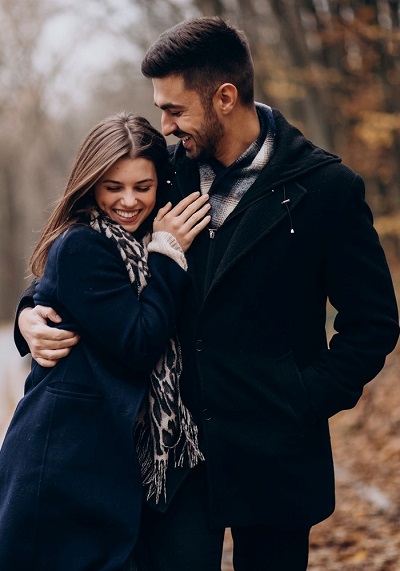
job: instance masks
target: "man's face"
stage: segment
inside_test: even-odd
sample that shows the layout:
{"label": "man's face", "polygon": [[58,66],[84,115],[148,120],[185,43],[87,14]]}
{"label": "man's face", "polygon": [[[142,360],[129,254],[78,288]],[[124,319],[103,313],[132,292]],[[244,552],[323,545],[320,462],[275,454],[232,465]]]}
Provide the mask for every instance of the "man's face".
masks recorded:
{"label": "man's face", "polygon": [[161,129],[164,136],[173,134],[181,140],[186,152],[187,157],[191,159],[205,159],[209,157],[218,157],[224,132],[223,126],[219,119],[211,101],[208,110],[205,109],[197,92],[185,88],[183,79],[181,75],[171,75],[164,78],[153,78],[154,104],[162,110]]}

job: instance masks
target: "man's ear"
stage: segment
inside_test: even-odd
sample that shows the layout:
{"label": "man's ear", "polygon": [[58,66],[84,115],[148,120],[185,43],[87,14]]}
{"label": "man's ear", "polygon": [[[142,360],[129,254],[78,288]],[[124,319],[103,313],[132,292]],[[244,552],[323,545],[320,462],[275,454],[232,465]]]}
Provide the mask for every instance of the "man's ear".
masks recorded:
{"label": "man's ear", "polygon": [[237,89],[234,84],[228,83],[222,83],[215,93],[213,99],[215,108],[219,110],[224,115],[231,113],[236,105],[238,98],[238,94]]}

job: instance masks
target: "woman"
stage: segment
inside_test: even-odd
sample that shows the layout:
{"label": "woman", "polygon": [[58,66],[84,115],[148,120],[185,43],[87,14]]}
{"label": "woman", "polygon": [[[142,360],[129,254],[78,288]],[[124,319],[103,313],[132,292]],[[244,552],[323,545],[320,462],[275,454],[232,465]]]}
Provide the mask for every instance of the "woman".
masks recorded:
{"label": "woman", "polygon": [[[31,259],[31,270],[39,278],[34,297],[35,303],[54,307],[62,318],[60,327],[80,332],[80,343],[54,368],[45,368],[34,362],[25,386],[25,394],[14,414],[0,454],[0,569],[51,571],[108,571],[124,569],[136,541],[142,495],[142,474],[148,487],[147,493],[158,496],[164,492],[164,474],[171,449],[192,466],[203,459],[197,443],[197,429],[179,397],[180,351],[173,334],[182,295],[187,283],[185,253],[194,238],[209,222],[207,198],[194,193],[173,208],[169,202],[153,214],[160,204],[164,204],[168,158],[165,140],[146,120],[128,113],[120,113],[102,121],[87,136],[77,154],[65,191],[44,230]],[[135,429],[139,436],[136,444],[143,463],[139,466],[134,437]],[[139,425],[136,421],[143,400]]]}

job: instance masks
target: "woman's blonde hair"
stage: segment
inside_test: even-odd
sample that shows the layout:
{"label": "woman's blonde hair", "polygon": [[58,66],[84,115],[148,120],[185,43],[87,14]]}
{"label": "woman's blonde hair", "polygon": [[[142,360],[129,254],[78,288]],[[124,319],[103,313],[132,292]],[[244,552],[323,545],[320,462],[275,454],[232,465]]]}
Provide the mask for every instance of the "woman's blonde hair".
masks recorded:
{"label": "woman's blonde hair", "polygon": [[119,159],[124,157],[132,159],[142,157],[152,161],[155,167],[158,179],[157,202],[157,208],[160,204],[160,192],[164,187],[168,165],[168,154],[165,139],[146,119],[129,112],[121,112],[113,115],[103,120],[92,129],[83,141],[74,160],[71,172],[63,193],[43,230],[30,260],[30,270],[36,277],[42,277],[49,250],[55,239],[72,225],[78,223],[89,223],[91,207],[95,204],[92,190],[94,185],[109,168]]}

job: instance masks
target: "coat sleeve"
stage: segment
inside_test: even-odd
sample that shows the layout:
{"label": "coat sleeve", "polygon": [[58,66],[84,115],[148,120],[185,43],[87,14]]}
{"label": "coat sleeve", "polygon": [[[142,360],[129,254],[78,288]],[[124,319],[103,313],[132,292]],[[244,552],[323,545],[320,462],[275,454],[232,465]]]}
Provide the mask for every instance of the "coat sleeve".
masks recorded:
{"label": "coat sleeve", "polygon": [[[45,273],[38,286],[34,297],[37,304],[52,305],[55,299],[59,304],[55,308],[63,318],[63,307],[69,314],[67,318],[77,325],[78,331],[85,340],[96,348],[96,352],[111,357],[136,372],[151,370],[164,350],[170,337],[174,331],[183,291],[188,279],[187,274],[170,258],[158,253],[149,253],[149,267],[151,276],[139,299],[135,289],[131,284],[123,262],[114,243],[89,228],[83,228],[79,231],[69,232],[49,258]],[[46,295],[56,282],[54,294],[46,299]]]}
{"label": "coat sleeve", "polygon": [[338,214],[331,232],[331,238],[326,260],[326,279],[329,300],[337,311],[334,326],[336,333],[331,340],[329,350],[323,352],[316,361],[302,371],[302,377],[314,407],[318,414],[325,418],[329,417],[344,409],[352,408],[361,396],[364,385],[374,378],[383,367],[386,357],[395,347],[399,334],[397,305],[391,278],[384,253],[373,225],[372,215],[364,199],[364,184],[361,178],[356,174],[345,202]]}
{"label": "coat sleeve", "polygon": [[14,341],[17,348],[21,356],[27,355],[30,351],[28,345],[23,337],[19,328],[18,321],[19,316],[22,310],[29,307],[32,308],[34,307],[33,295],[35,291],[36,281],[37,280],[33,280],[26,290],[23,293],[18,303],[16,310],[14,324]]}

